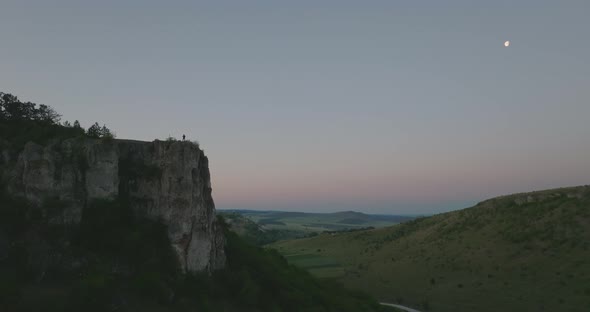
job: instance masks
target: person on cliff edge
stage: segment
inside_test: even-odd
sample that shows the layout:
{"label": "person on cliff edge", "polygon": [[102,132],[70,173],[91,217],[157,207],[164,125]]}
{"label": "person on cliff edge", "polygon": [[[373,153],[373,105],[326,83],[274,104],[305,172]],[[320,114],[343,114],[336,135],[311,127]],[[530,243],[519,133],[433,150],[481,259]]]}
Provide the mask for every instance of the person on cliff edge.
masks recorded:
{"label": "person on cliff edge", "polygon": [[185,141],[186,137],[183,133],[182,139],[184,140],[182,141]]}

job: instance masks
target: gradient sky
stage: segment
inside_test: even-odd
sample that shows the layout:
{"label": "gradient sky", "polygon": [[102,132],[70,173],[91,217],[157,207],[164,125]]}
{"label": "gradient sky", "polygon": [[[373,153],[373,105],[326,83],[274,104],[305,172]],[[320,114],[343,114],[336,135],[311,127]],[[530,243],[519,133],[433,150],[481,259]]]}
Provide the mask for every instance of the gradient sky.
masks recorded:
{"label": "gradient sky", "polygon": [[[590,1],[544,0],[444,1],[335,1],[304,0],[290,1],[139,1],[54,1],[0,0],[0,89],[28,100],[53,106],[67,120],[79,119],[85,127],[96,121],[107,124],[119,137],[146,140],[185,135],[200,142],[210,159],[214,196],[218,208],[237,208],[318,211],[358,210],[363,212],[424,214],[463,208],[488,197],[517,192],[590,183]],[[513,42],[510,48],[502,47],[505,40]]]}

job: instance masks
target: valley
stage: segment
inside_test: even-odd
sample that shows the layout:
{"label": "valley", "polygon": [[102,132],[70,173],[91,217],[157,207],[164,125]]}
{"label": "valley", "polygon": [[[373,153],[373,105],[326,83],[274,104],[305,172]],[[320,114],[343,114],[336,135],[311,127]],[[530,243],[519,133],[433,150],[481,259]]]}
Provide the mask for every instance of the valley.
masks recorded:
{"label": "valley", "polygon": [[262,245],[283,240],[315,236],[321,233],[335,233],[349,231],[355,231],[385,227],[414,219],[414,216],[394,215],[374,215],[351,211],[328,213],[317,213],[273,211],[239,210],[218,210],[219,214],[224,217],[236,232],[250,241],[258,245]]}
{"label": "valley", "polygon": [[271,245],[284,255],[291,263],[308,270],[315,276],[339,280],[351,288],[363,290],[377,297],[383,302],[398,303],[427,311],[587,311],[590,307],[590,186],[582,186],[498,197],[484,201],[471,208],[418,219],[390,227],[359,232],[323,234],[316,237],[278,242]]}

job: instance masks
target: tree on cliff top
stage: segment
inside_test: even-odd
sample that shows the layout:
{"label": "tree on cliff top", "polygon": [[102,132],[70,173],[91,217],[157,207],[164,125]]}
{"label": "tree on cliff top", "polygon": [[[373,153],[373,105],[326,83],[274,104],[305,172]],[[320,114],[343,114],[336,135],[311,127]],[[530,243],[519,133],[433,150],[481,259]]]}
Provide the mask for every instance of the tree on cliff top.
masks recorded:
{"label": "tree on cliff top", "polygon": [[82,128],[77,120],[72,124],[66,121],[62,125],[60,122],[61,115],[48,105],[29,102],[23,102],[16,96],[9,93],[0,92],[0,137],[10,141],[15,147],[22,147],[28,142],[32,141],[41,144],[51,139],[58,138],[62,139],[71,137],[86,136],[97,138],[111,139],[115,138],[115,133],[105,126],[100,127],[97,122],[86,131]]}
{"label": "tree on cliff top", "polygon": [[102,127],[97,123],[99,122],[95,122],[91,127],[89,127],[86,134],[90,137],[96,138],[100,138],[111,139],[115,138],[115,134],[108,128],[104,124]]}

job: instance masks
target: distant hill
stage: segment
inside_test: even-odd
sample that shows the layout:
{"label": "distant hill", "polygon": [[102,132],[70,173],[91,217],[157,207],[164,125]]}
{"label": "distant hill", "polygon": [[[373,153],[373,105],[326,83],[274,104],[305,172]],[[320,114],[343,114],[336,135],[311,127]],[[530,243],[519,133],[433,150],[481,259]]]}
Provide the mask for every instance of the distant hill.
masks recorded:
{"label": "distant hill", "polygon": [[382,215],[369,215],[353,211],[322,214],[313,213],[239,210],[224,210],[217,212],[220,216],[224,217],[231,229],[248,242],[261,246],[281,240],[285,240],[315,236],[321,233],[326,233],[365,230],[396,224],[401,220],[410,220],[410,217]]}
{"label": "distant hill", "polygon": [[372,227],[377,228],[389,226],[402,222],[414,219],[415,217],[394,215],[374,215],[351,211],[331,213],[316,213],[294,212],[272,211],[238,210],[219,210],[221,214],[237,214],[247,218],[260,226],[262,230],[271,230],[288,231],[292,234],[288,238],[293,238],[302,237],[314,233],[320,233],[326,231],[340,231]]}
{"label": "distant hill", "polygon": [[398,302],[428,311],[590,311],[590,185],[503,196],[484,201],[471,208],[418,219],[394,226],[369,231],[324,235],[312,238],[280,242],[273,245],[293,263],[306,268],[316,276],[337,278],[350,287],[364,290],[387,302]]}
{"label": "distant hill", "polygon": [[286,230],[270,229],[262,228],[264,227],[239,213],[224,211],[226,212],[217,213],[224,218],[231,230],[237,234],[246,241],[252,244],[260,246],[281,240],[305,237],[304,236],[305,234],[299,231]]}

